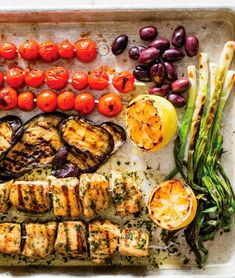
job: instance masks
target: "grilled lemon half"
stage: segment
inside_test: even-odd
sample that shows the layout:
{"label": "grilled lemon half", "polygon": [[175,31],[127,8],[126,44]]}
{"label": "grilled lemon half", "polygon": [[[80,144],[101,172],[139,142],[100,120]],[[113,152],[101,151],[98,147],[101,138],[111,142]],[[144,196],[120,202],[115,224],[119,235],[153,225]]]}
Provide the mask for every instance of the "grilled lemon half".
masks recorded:
{"label": "grilled lemon half", "polygon": [[184,183],[178,180],[169,180],[161,183],[154,188],[149,197],[148,206],[150,217],[152,220],[162,228],[168,230],[175,230],[180,229],[186,226],[191,223],[195,216],[197,208],[197,201],[195,196],[191,188]]}
{"label": "grilled lemon half", "polygon": [[178,120],[176,111],[173,105],[169,101],[164,98],[158,96],[148,95],[140,95],[131,100],[127,107],[126,114],[126,119],[127,131],[131,139],[136,146],[141,149],[147,151],[153,152],[159,150],[169,143],[172,139],[177,129]]}

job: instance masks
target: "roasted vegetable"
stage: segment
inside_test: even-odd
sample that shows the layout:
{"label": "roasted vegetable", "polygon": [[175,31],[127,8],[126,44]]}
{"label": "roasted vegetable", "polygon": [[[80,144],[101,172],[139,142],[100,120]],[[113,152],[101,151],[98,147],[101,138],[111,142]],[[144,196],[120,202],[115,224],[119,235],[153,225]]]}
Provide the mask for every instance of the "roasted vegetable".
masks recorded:
{"label": "roasted vegetable", "polygon": [[61,136],[66,143],[70,146],[75,148],[78,152],[89,153],[95,158],[101,160],[105,158],[110,155],[113,149],[114,145],[113,139],[109,132],[108,132],[103,128],[92,123],[78,116],[70,116],[61,122],[59,127],[60,129]]}
{"label": "roasted vegetable", "polygon": [[80,221],[69,221],[65,222],[59,223],[58,228],[57,235],[55,243],[55,248],[56,252],[57,252],[64,255],[68,255],[74,257],[78,255],[83,255],[87,256],[87,249],[86,230],[86,226]]}
{"label": "roasted vegetable", "polygon": [[112,154],[116,153],[122,146],[125,143],[126,139],[126,133],[123,127],[112,122],[105,122],[100,125],[107,130],[112,136],[114,141],[114,147],[112,152],[110,153]]}
{"label": "roasted vegetable", "polygon": [[11,204],[19,209],[24,211],[27,212],[32,212],[37,213],[44,212],[49,210],[51,206],[51,201],[49,195],[49,186],[48,182],[44,181],[16,181],[10,185],[10,200]]}
{"label": "roasted vegetable", "polygon": [[20,133],[23,132],[23,134],[19,140],[16,143],[7,153],[0,163],[0,176],[9,179],[18,177],[34,168],[42,168],[51,165],[55,155],[60,148],[63,144],[58,133],[57,128],[59,123],[65,116],[61,113],[52,113],[50,114],[40,114],[31,119],[22,126],[16,133],[17,138]]}
{"label": "roasted vegetable", "polygon": [[8,211],[9,207],[9,197],[10,189],[13,183],[13,180],[10,181],[5,183],[1,183],[0,186],[0,213],[6,213]]}
{"label": "roasted vegetable", "polygon": [[15,144],[16,140],[20,137],[21,134],[20,131],[16,137],[16,132],[22,124],[20,119],[16,116],[6,116],[0,119],[0,159],[2,159],[9,149]]}

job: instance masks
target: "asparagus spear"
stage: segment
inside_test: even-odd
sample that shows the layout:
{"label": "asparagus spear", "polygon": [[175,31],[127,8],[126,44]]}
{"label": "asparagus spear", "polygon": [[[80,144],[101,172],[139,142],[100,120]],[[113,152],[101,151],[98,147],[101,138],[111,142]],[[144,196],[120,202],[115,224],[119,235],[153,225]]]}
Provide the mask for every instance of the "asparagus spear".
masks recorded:
{"label": "asparagus spear", "polygon": [[210,103],[205,117],[205,122],[201,127],[194,157],[194,165],[193,169],[196,170],[198,166],[198,164],[204,152],[210,129],[217,110],[220,99],[223,86],[225,79],[227,73],[232,60],[235,48],[235,41],[230,41],[225,44],[225,45],[223,49],[219,65],[218,72],[216,79],[216,84],[215,89],[212,96],[211,97]]}
{"label": "asparagus spear", "polygon": [[191,84],[191,86],[189,90],[188,91],[188,96],[186,108],[184,116],[179,130],[179,134],[175,142],[174,150],[174,154],[176,166],[169,174],[165,179],[167,180],[172,178],[180,171],[182,176],[184,176],[183,165],[184,165],[185,151],[187,140],[189,130],[195,104],[196,94],[197,85],[196,82],[197,78],[196,77],[196,67],[192,65],[187,68],[188,76],[188,78]]}

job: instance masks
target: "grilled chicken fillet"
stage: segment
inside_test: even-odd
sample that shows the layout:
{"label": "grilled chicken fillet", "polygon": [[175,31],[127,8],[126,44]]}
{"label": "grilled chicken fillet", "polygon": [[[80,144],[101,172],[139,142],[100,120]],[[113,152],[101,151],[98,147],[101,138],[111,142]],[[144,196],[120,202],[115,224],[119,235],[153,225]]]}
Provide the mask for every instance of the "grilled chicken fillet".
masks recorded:
{"label": "grilled chicken fillet", "polygon": [[13,183],[12,179],[11,181],[5,183],[1,183],[0,186],[0,213],[6,213],[8,211],[9,207],[9,197],[10,189]]}
{"label": "grilled chicken fillet", "polygon": [[21,226],[20,224],[8,223],[1,223],[0,226],[0,253],[15,255],[16,255],[20,254],[21,250]]}

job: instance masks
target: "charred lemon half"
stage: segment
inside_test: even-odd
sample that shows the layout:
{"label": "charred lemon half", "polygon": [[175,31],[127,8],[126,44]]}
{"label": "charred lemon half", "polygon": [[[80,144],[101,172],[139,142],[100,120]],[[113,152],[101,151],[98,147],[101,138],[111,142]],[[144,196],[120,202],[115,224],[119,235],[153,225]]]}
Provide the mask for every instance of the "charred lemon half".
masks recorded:
{"label": "charred lemon half", "polygon": [[169,143],[172,139],[177,129],[178,120],[176,111],[173,105],[169,101],[164,98],[158,96],[148,95],[141,95],[131,100],[127,107],[126,115],[126,119],[127,131],[131,139],[136,146],[141,149],[147,151],[153,152],[159,150]]}
{"label": "charred lemon half", "polygon": [[148,207],[149,211],[150,217],[157,225],[164,229],[169,230],[175,230],[180,229],[186,226],[191,223],[195,216],[197,208],[197,201],[195,196],[191,188],[184,183],[178,180],[169,180],[161,183],[154,188],[149,197]]}

